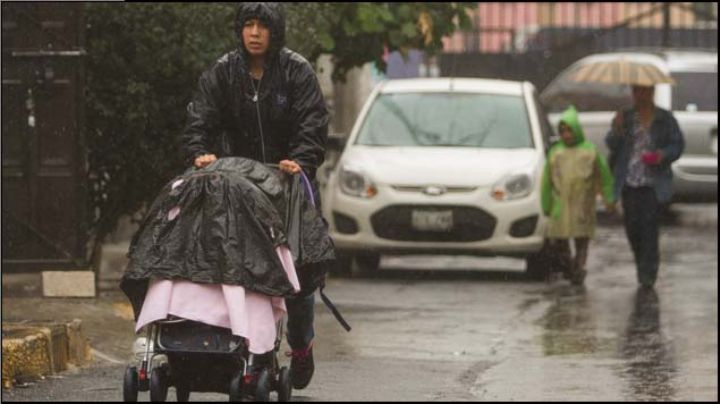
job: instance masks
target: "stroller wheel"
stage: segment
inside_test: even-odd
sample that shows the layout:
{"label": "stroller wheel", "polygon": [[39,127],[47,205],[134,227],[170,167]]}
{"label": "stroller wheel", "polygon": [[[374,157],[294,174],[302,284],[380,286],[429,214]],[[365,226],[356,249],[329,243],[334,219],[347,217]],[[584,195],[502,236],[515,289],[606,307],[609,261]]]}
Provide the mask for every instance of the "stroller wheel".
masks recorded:
{"label": "stroller wheel", "polygon": [[189,401],[190,393],[191,393],[190,389],[187,385],[183,384],[179,384],[181,385],[176,385],[175,389],[176,391],[176,398],[178,402],[187,402]]}
{"label": "stroller wheel", "polygon": [[150,380],[150,401],[157,402],[165,402],[167,398],[168,386],[168,374],[166,366],[160,366],[152,369]]}
{"label": "stroller wheel", "polygon": [[257,384],[255,392],[255,402],[268,402],[270,393],[271,386],[270,373],[268,369],[263,369],[259,375],[257,380]]}
{"label": "stroller wheel", "polygon": [[242,372],[238,372],[232,379],[230,384],[229,393],[229,402],[242,402],[243,396],[243,376]]}
{"label": "stroller wheel", "polygon": [[278,402],[290,402],[292,395],[292,386],[290,376],[290,371],[288,367],[283,367],[280,369],[277,387],[278,397]]}
{"label": "stroller wheel", "polygon": [[136,367],[128,366],[126,369],[124,376],[123,391],[123,402],[138,402],[138,375]]}

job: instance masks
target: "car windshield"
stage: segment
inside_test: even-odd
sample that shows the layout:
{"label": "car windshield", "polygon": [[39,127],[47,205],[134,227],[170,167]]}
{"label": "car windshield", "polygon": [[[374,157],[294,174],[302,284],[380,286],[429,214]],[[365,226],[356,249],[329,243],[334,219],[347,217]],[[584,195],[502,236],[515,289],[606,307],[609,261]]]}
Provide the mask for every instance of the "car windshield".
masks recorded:
{"label": "car windshield", "polygon": [[533,148],[533,142],[525,104],[522,96],[460,93],[399,93],[379,95],[373,104],[364,122],[356,142],[361,145],[378,146],[438,146],[500,148]]}
{"label": "car windshield", "polygon": [[686,111],[717,111],[717,101],[718,77],[717,72],[673,72],[671,76],[675,79],[676,83],[672,90],[672,106],[673,110]]}

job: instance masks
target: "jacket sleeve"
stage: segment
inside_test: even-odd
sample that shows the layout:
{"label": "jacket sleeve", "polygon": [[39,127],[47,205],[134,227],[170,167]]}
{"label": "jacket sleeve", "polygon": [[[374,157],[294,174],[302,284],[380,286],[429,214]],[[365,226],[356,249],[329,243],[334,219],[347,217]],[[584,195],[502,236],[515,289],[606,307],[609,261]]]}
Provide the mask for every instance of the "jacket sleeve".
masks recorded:
{"label": "jacket sleeve", "polygon": [[295,65],[291,77],[292,82],[291,97],[293,101],[291,106],[292,130],[289,152],[290,158],[300,164],[312,179],[318,167],[324,162],[327,137],[329,116],[318,80],[310,64],[304,60]]}
{"label": "jacket sleeve", "polygon": [[667,120],[669,127],[669,144],[660,149],[663,156],[662,164],[668,166],[679,158],[684,150],[685,144],[683,135],[679,127],[679,125],[675,117],[668,113],[669,115]]}
{"label": "jacket sleeve", "polygon": [[606,134],[605,138],[605,142],[608,148],[612,152],[617,152],[622,143],[622,139],[619,134],[616,134],[614,129],[610,129],[610,131]]}
{"label": "jacket sleeve", "polygon": [[[611,123],[611,128],[608,132],[605,137],[605,142],[611,154],[612,153],[617,153],[622,146],[624,141],[627,136],[627,133],[617,133],[614,129]],[[622,112],[624,121],[627,129],[627,126],[632,118],[633,114],[632,109],[623,109]]]}
{"label": "jacket sleeve", "polygon": [[596,162],[599,174],[600,180],[600,187],[603,198],[605,202],[611,204],[615,203],[614,186],[614,177],[607,164],[606,160],[602,154],[598,152],[596,155]]}
{"label": "jacket sleeve", "polygon": [[198,85],[192,100],[187,107],[187,122],[182,135],[181,149],[186,163],[192,164],[197,156],[210,153],[211,145],[213,145],[219,131],[222,100],[222,85],[226,82],[223,78],[223,63],[217,63],[212,67],[203,73],[198,81]]}

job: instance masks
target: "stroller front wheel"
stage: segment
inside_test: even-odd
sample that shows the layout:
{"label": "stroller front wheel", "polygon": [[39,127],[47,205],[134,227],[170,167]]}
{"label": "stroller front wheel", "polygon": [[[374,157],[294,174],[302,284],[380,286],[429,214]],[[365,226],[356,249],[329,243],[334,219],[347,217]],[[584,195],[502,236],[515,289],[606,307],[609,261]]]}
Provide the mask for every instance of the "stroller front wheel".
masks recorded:
{"label": "stroller front wheel", "polygon": [[138,402],[138,375],[136,367],[128,366],[126,369],[124,376],[123,393],[123,402]]}
{"label": "stroller front wheel", "polygon": [[176,391],[176,398],[178,402],[187,402],[189,401],[190,393],[191,393],[190,389],[187,385],[181,384],[180,385],[176,385],[175,389]]}
{"label": "stroller front wheel", "polygon": [[229,393],[229,402],[243,402],[243,372],[238,372],[232,379],[230,384]]}
{"label": "stroller front wheel", "polygon": [[167,398],[168,388],[168,374],[166,366],[158,366],[160,367],[153,368],[151,372],[150,383],[150,401],[155,402],[165,402]]}
{"label": "stroller front wheel", "polygon": [[255,402],[268,402],[269,400],[271,385],[270,373],[267,369],[263,369],[258,378],[255,393]]}
{"label": "stroller front wheel", "polygon": [[277,389],[279,402],[290,402],[292,394],[292,386],[290,376],[290,370],[286,367],[282,367],[279,373]]}

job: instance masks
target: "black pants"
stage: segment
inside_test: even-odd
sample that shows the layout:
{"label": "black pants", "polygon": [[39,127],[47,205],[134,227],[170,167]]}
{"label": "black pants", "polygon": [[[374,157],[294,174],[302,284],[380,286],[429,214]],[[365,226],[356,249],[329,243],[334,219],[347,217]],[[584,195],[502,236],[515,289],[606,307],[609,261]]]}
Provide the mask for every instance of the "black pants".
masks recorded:
{"label": "black pants", "polygon": [[656,280],[659,266],[659,206],[654,189],[650,187],[644,187],[634,188],[625,186],[623,190],[622,197],[625,230],[633,252],[636,264],[637,278],[638,282],[644,286],[653,286]]}
{"label": "black pants", "polygon": [[590,238],[586,237],[577,237],[573,239],[575,248],[575,256],[572,255],[570,244],[571,240],[569,239],[553,239],[550,241],[554,251],[557,260],[556,264],[559,269],[569,275],[581,271],[586,270],[586,265],[588,254]]}

